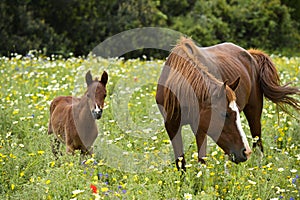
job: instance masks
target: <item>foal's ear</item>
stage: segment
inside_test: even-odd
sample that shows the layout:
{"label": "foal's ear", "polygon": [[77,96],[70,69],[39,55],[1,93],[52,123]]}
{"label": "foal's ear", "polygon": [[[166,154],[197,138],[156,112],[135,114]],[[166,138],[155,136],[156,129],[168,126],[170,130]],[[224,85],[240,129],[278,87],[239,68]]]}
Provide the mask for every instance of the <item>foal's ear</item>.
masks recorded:
{"label": "foal's ear", "polygon": [[86,82],[88,86],[93,82],[92,76],[90,70],[86,73]]}
{"label": "foal's ear", "polygon": [[101,78],[100,82],[105,86],[107,83],[108,79],[108,75],[106,71],[104,71],[101,77]]}
{"label": "foal's ear", "polygon": [[240,77],[237,78],[237,79],[228,85],[234,92],[236,90],[238,86],[240,81]]}

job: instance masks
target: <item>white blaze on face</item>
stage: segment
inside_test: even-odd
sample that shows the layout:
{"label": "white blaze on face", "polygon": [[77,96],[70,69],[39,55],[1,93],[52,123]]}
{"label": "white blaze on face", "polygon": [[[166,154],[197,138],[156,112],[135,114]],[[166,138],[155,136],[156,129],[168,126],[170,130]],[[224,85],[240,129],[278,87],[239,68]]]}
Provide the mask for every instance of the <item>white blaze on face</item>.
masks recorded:
{"label": "white blaze on face", "polygon": [[232,110],[236,112],[237,116],[236,114],[236,124],[239,132],[241,136],[243,142],[246,149],[245,153],[247,157],[248,160],[250,156],[250,155],[252,152],[249,146],[248,141],[246,137],[246,135],[243,130],[241,124],[240,116],[239,111],[237,105],[235,101],[231,101],[233,102],[230,102],[229,106]]}
{"label": "white blaze on face", "polygon": [[97,113],[101,111],[101,110],[96,103],[95,106],[96,107],[94,111]]}

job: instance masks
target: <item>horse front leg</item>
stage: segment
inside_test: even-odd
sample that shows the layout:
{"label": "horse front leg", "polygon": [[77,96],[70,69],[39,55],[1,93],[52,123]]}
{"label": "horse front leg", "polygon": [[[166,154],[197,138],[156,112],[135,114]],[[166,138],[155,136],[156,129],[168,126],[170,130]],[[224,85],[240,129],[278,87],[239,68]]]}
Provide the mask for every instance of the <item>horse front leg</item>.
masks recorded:
{"label": "horse front leg", "polygon": [[198,155],[198,162],[205,164],[204,156],[205,157],[206,157],[207,145],[207,137],[206,133],[200,130],[199,126],[194,124],[190,124],[190,126],[195,136],[197,145]]}
{"label": "horse front leg", "polygon": [[264,150],[263,149],[263,145],[261,137],[261,118],[262,106],[248,107],[248,106],[244,109],[244,113],[248,122],[250,129],[251,134],[254,141],[253,142],[253,148],[256,148],[257,145],[263,155]]}
{"label": "horse front leg", "polygon": [[186,164],[184,156],[184,151],[182,138],[181,131],[182,127],[180,124],[180,117],[175,118],[177,119],[172,119],[165,122],[165,127],[171,141],[174,153],[175,158],[176,166],[178,170],[186,170],[185,165]]}

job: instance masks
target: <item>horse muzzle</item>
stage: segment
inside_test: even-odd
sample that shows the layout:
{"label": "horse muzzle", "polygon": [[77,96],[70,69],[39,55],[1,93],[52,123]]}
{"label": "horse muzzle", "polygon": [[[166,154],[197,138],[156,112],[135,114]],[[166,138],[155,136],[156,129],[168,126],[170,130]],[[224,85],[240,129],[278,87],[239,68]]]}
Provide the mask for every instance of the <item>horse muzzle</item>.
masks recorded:
{"label": "horse muzzle", "polygon": [[101,118],[102,116],[103,109],[94,109],[93,111],[92,109],[92,114],[94,119],[97,120]]}
{"label": "horse muzzle", "polygon": [[229,154],[229,157],[231,161],[237,164],[241,162],[243,162],[247,161],[248,157],[248,155],[246,153],[246,149],[244,148],[242,149],[238,152],[233,152]]}

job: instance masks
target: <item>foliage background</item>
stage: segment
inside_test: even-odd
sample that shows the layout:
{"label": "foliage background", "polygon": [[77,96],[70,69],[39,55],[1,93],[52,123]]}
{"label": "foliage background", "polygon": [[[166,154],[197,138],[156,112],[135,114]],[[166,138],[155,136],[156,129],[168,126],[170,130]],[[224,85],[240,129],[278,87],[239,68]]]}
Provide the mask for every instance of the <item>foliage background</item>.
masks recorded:
{"label": "foliage background", "polygon": [[[279,52],[286,55],[300,54],[300,38],[299,23],[300,3],[295,0],[251,0],[247,1],[237,0],[158,0],[154,1],[142,0],[114,0],[106,1],[88,0],[84,1],[76,0],[64,0],[60,1],[54,0],[1,0],[0,5],[0,55],[9,56],[13,52],[24,54],[33,49],[42,50],[45,55],[60,54],[65,56],[72,52],[75,56],[86,55],[99,43],[111,36],[126,30],[149,26],[164,27],[179,31],[191,37],[201,45],[205,46],[227,41],[233,42],[245,48],[260,48],[272,52]],[[142,53],[157,57],[163,57],[167,54],[146,51]],[[141,52],[137,51],[129,56],[140,56]]]}

